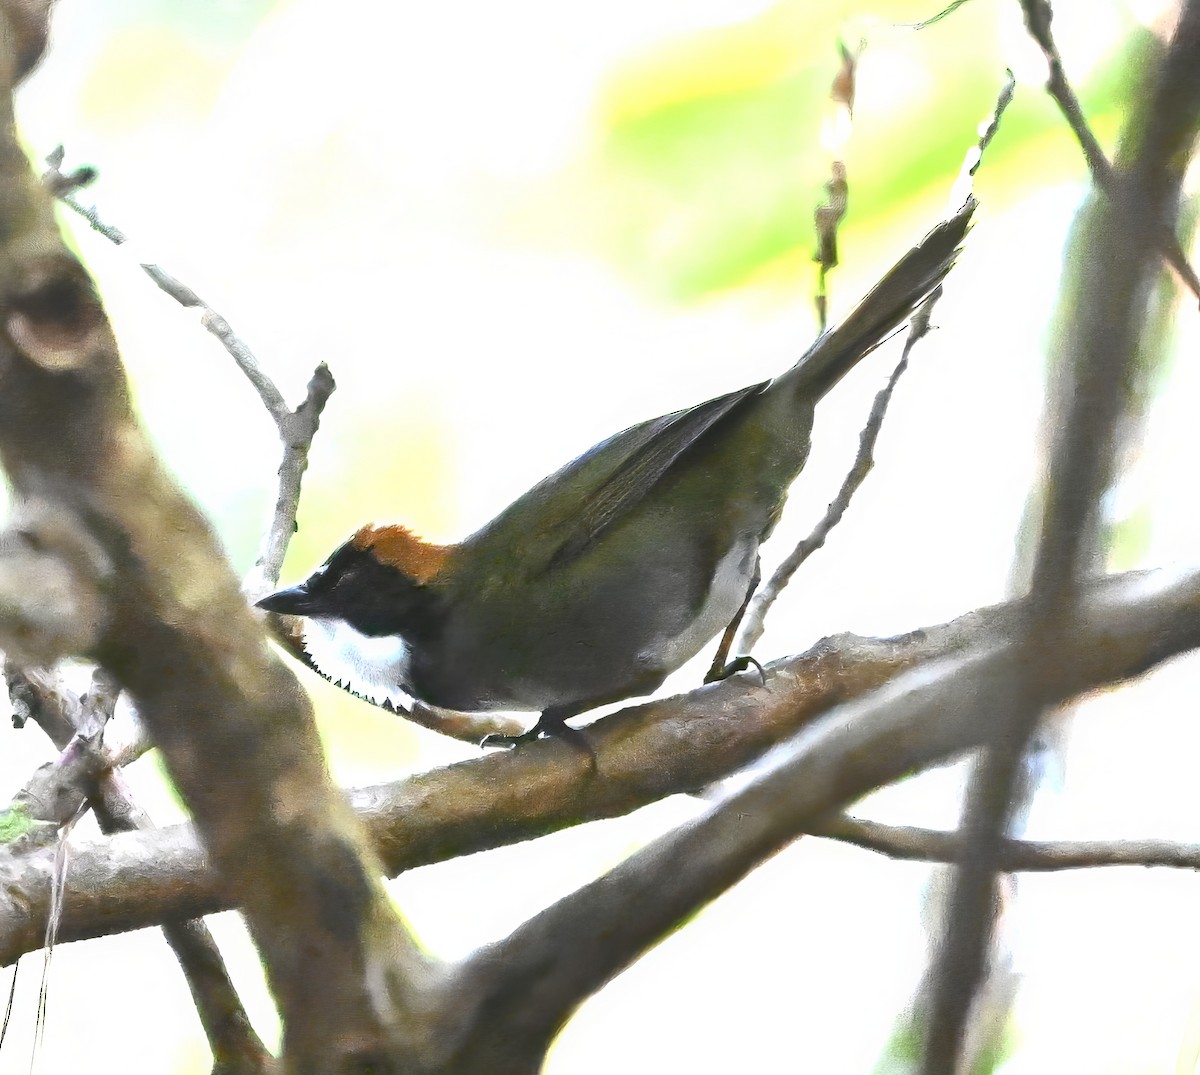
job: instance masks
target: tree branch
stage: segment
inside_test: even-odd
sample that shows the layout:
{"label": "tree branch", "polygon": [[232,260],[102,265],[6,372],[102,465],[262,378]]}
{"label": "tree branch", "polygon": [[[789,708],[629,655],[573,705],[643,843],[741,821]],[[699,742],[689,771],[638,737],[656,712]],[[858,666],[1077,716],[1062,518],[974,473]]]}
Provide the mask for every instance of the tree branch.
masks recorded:
{"label": "tree branch", "polygon": [[874,448],[896,386],[907,369],[911,352],[917,341],[929,332],[929,311],[943,292],[940,285],[913,315],[900,359],[885,385],[876,395],[866,422],[859,436],[859,447],[853,464],[834,499],[828,506],[825,514],[808,536],[799,543],[777,567],[771,577],[750,603],[735,652],[748,655],[764,633],[766,615],[802,564],[823,546],[831,531],[840,523],[854,496],[874,466]]}
{"label": "tree branch", "polygon": [[[151,820],[135,802],[119,772],[114,769],[106,752],[100,749],[99,733],[110,715],[115,696],[104,690],[103,673],[93,676],[94,690],[84,699],[42,676],[25,676],[6,662],[5,678],[27,718],[35,721],[59,750],[65,750],[80,734],[89,735],[90,761],[86,781],[77,781],[75,791],[79,802],[86,798],[104,834],[155,828]],[[163,935],[177,958],[192,995],[213,1056],[213,1075],[260,1075],[274,1070],[274,1060],[252,1027],[227,971],[214,938],[201,920],[168,920],[162,924]]]}
{"label": "tree branch", "polygon": [[104,624],[86,654],[107,667],[137,705],[220,870],[242,907],[260,950],[285,1023],[285,1064],[296,1070],[342,1071],[389,1065],[397,1054],[417,1052],[427,1033],[422,1002],[429,965],[392,910],[354,816],[326,773],[308,702],[292,676],[269,650],[207,523],[167,476],[133,414],[115,342],[89,278],[56,232],[50,196],[24,160],[14,129],[11,93],[23,67],[15,49],[20,4],[8,0],[0,12],[0,315],[0,455],[19,499],[39,495],[73,515],[111,564]]}
{"label": "tree branch", "polygon": [[[788,732],[802,731],[775,753],[766,775],[707,815],[553,908],[469,963],[427,996],[431,1009],[453,1015],[436,1030],[437,1054],[449,1053],[445,1069],[460,1072],[506,1070],[505,1061],[533,1057],[582,996],[627,964],[681,917],[716,895],[784,842],[807,831],[829,832],[829,813],[876,786],[984,743],[1004,697],[1001,687],[1020,662],[1024,604],[1017,601],[891,640],[842,638],[769,668],[766,689],[749,674],[604,718],[589,733],[597,747],[598,773],[589,776],[568,746],[540,742],[519,753],[490,755],[352,795],[389,872],[524,839],[586,819],[614,816],[670,793],[707,784],[740,767]],[[133,928],[236,906],[238,891],[212,874],[187,825],[124,835],[74,848],[60,937],[64,940]],[[1090,585],[1077,630],[1062,637],[1053,654],[1057,677],[1045,683],[1048,703],[1136,675],[1200,643],[1200,571],[1179,578],[1157,571],[1099,580]],[[0,963],[41,946],[51,883],[52,853],[40,851],[0,859]],[[1187,850],[1160,856],[1187,867]]]}
{"label": "tree branch", "polygon": [[[886,783],[986,742],[995,721],[1006,713],[1007,685],[1027,658],[1020,639],[1007,638],[906,672],[881,689],[836,709],[771,753],[762,773],[748,786],[719,802],[709,813],[654,841],[598,880],[564,898],[464,964],[454,981],[463,1038],[455,1072],[488,1071],[488,1056],[502,1070],[536,1070],[535,1060],[578,1004],[685,919],[828,814]],[[1047,663],[1055,673],[1038,679],[1040,705],[1056,704],[1097,683],[1098,677],[1112,683],[1141,673],[1159,661],[1200,644],[1200,574],[1176,584],[1085,602],[1073,629],[1055,640]]]}
{"label": "tree branch", "polygon": [[[821,520],[778,566],[767,583],[750,601],[734,653],[749,655],[764,632],[766,615],[803,563],[824,544],[832,530],[839,524],[854,497],[874,466],[874,448],[899,378],[907,369],[912,349],[930,331],[930,314],[943,292],[939,286],[912,316],[901,357],[884,388],[877,393],[859,439],[859,446],[853,465]],[[1012,100],[1015,83],[1010,71],[992,112],[962,166],[951,202],[955,205],[964,204],[972,195],[973,178]],[[821,288],[818,299],[824,329],[825,272],[836,263],[836,229],[845,211],[843,188],[829,190],[830,204],[817,210]],[[856,58],[843,48],[844,68],[834,86],[834,100],[842,99],[848,114],[852,109]],[[724,666],[726,653],[719,652],[713,670]],[[952,6],[925,23],[930,24],[950,13]]]}
{"label": "tree branch", "polygon": [[[251,600],[264,596],[277,582],[288,543],[295,529],[302,477],[307,467],[308,455],[324,408],[336,386],[327,364],[321,363],[311,376],[304,401],[294,410],[289,409],[283,395],[244,340],[233,329],[229,322],[187,285],[155,263],[139,263],[157,287],[185,308],[199,309],[201,324],[220,342],[253,387],[276,426],[284,448],[277,502],[257,559],[243,585]],[[89,169],[66,175],[61,170],[64,154],[61,145],[48,157],[42,179],[47,189],[88,223],[90,227],[119,247],[128,241],[125,232],[103,220],[96,205],[85,206],[75,197],[75,191],[95,179],[95,172]]]}
{"label": "tree branch", "polygon": [[[1111,840],[1034,841],[1026,839],[1004,839],[997,862],[1002,872],[1048,872],[1106,867],[1155,867],[1200,870],[1200,844],[1153,839]],[[920,827],[892,825],[845,815],[840,815],[808,827],[809,835],[835,840],[863,848],[896,860],[951,864],[960,861],[966,852],[961,833]]]}
{"label": "tree branch", "polygon": [[[1019,0],[1029,33],[1042,51],[1048,66],[1046,90],[1058,106],[1080,146],[1096,186],[1111,197],[1115,179],[1113,169],[1088,123],[1081,104],[1065,73],[1062,58],[1052,32],[1052,6],[1048,0]],[[1163,257],[1194,296],[1200,300],[1200,279],[1188,261],[1173,230],[1159,223],[1156,230]]]}
{"label": "tree branch", "polygon": [[[569,747],[555,741],[534,742],[519,752],[488,755],[350,794],[388,874],[528,839],[586,821],[622,815],[665,796],[705,787],[739,770],[840,704],[867,696],[902,671],[981,648],[1009,645],[1024,616],[1024,602],[1010,602],[887,640],[844,635],[821,641],[809,653],[768,664],[765,689],[754,674],[742,674],[683,695],[629,708],[595,722],[587,732],[596,752],[597,770],[593,775]],[[190,826],[174,826],[150,832],[121,834],[97,844],[81,844],[74,853],[60,938],[71,940],[157,925],[169,918],[196,917],[237,906],[237,893],[214,876]],[[1189,647],[1190,616],[1200,618],[1200,573],[1174,579],[1162,571],[1099,579],[1090,586],[1088,603],[1113,631],[1143,615],[1144,632],[1123,644],[1140,645],[1147,667]],[[0,902],[0,966],[39,946],[49,895],[37,856],[21,864]],[[1113,664],[1088,687],[1113,681],[1124,673],[1120,649],[1112,650]],[[1161,612],[1152,608],[1160,591],[1166,604]]]}
{"label": "tree branch", "polygon": [[[959,865],[951,895],[932,991],[922,1073],[936,1075],[956,1068],[971,1002],[981,978],[990,941],[998,852],[1007,827],[1014,785],[1025,750],[1042,714],[1045,682],[1058,675],[1049,658],[1063,634],[1073,631],[1081,569],[1094,545],[1100,500],[1113,475],[1116,424],[1125,407],[1164,224],[1175,219],[1179,186],[1200,124],[1200,0],[1185,0],[1175,35],[1166,52],[1155,87],[1127,122],[1121,150],[1098,212],[1088,272],[1079,297],[1078,315],[1066,329],[1057,363],[1060,374],[1048,404],[1054,436],[1049,459],[1046,507],[1032,573],[1031,603],[1023,644],[1025,656],[1011,682],[1001,687],[1006,697],[994,724],[993,740],[970,780],[961,829],[970,852]],[[1049,7],[1040,2],[1036,9],[1048,19]]]}

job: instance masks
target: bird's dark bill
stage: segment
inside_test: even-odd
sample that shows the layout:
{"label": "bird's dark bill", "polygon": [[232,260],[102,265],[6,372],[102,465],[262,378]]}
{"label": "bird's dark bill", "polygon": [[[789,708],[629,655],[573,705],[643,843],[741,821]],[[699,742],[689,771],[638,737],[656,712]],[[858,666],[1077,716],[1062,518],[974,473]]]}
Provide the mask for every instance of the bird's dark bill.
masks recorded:
{"label": "bird's dark bill", "polygon": [[317,603],[305,584],[298,585],[278,591],[256,602],[256,606],[270,612],[288,615],[310,615],[317,611]]}

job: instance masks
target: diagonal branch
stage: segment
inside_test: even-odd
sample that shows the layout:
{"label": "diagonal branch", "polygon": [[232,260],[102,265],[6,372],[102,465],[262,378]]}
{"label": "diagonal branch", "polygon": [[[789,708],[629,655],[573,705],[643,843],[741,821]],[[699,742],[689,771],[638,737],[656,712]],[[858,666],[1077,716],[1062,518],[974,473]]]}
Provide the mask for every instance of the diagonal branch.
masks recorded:
{"label": "diagonal branch", "polygon": [[[877,787],[978,745],[1007,711],[1008,685],[1027,659],[1021,640],[1008,638],[908,671],[881,689],[835,710],[772,752],[761,775],[703,815],[645,847],[603,877],[559,901],[462,965],[454,984],[464,1038],[454,1071],[534,1070],[549,1041],[581,1001],[659,941],[688,916],[734,884],[757,865],[828,815]],[[1084,603],[1072,630],[1053,640],[1047,664],[1054,672],[1038,679],[1038,705],[1056,705],[1103,678],[1112,683],[1139,674],[1158,661],[1200,644],[1200,609],[1193,575],[1189,583],[1128,595],[1129,600],[1098,599]]]}
{"label": "diagonal branch", "polygon": [[[1005,839],[1001,845],[997,866],[1004,872],[1049,872],[1106,867],[1170,868],[1200,870],[1200,844],[1153,839],[1035,841],[1026,839]],[[952,863],[960,861],[967,852],[960,833],[913,826],[894,825],[845,815],[839,815],[809,827],[808,834],[850,844],[901,861]]]}
{"label": "diagonal branch", "polygon": [[295,531],[303,474],[307,468],[310,449],[325,406],[336,385],[326,363],[320,363],[308,383],[305,398],[294,411],[285,410],[282,415],[274,415],[283,448],[283,457],[278,471],[279,487],[274,510],[254,565],[243,581],[243,588],[250,600],[257,600],[272,590],[278,582],[287,548]]}
{"label": "diagonal branch", "polygon": [[[1042,51],[1048,66],[1047,91],[1057,104],[1080,146],[1096,185],[1108,196],[1112,196],[1115,182],[1113,169],[1088,123],[1081,104],[1065,73],[1061,55],[1052,31],[1052,7],[1049,0],[1019,0],[1029,33]],[[1193,295],[1200,300],[1200,279],[1188,261],[1173,230],[1161,224],[1156,228],[1163,257]]]}
{"label": "diagonal branch", "polygon": [[[1129,391],[1164,223],[1175,219],[1179,186],[1200,125],[1200,0],[1185,0],[1174,38],[1168,47],[1154,88],[1127,121],[1121,152],[1095,226],[1089,271],[1084,275],[1077,316],[1067,329],[1058,354],[1059,378],[1048,404],[1056,436],[1050,450],[1046,506],[1032,572],[1031,601],[1023,643],[1024,660],[1004,692],[991,743],[970,780],[961,829],[970,853],[958,866],[933,982],[922,1070],[927,1075],[955,1070],[972,999],[982,976],[990,941],[998,852],[1007,828],[1014,786],[1024,753],[1044,709],[1045,682],[1056,676],[1050,656],[1062,634],[1072,632],[1082,567],[1094,546],[1101,497],[1113,474],[1116,425]],[[1040,2],[1035,9],[1048,15],[1049,7]]]}
{"label": "diagonal branch", "polygon": [[107,584],[96,589],[103,611],[89,626],[85,655],[105,666],[136,704],[195,820],[215,864],[237,896],[263,959],[285,1026],[284,1065],[292,1070],[351,1071],[417,1053],[428,1031],[422,996],[432,967],[392,908],[378,879],[379,868],[349,807],[328,777],[307,697],[269,648],[208,523],[166,474],[134,414],[117,347],[92,283],[57,231],[50,194],[30,169],[15,133],[11,96],[23,67],[15,45],[23,4],[9,0],[0,7],[0,252],[0,456],[19,499],[39,496],[72,518],[102,551]]}
{"label": "diagonal branch", "polygon": [[943,291],[940,285],[912,317],[900,359],[883,388],[876,395],[866,422],[859,436],[859,447],[853,464],[833,501],[829,503],[825,514],[813,529],[784,559],[776,568],[771,577],[750,603],[735,652],[748,655],[764,633],[766,616],[804,562],[824,545],[830,533],[839,524],[855,495],[874,467],[874,448],[896,386],[908,367],[911,352],[917,341],[929,332],[929,313]]}
{"label": "diagonal branch", "polygon": [[[213,1056],[214,1072],[223,1075],[261,1075],[274,1069],[274,1060],[253,1028],[226,969],[215,939],[201,920],[166,920],[162,926],[164,937],[174,953],[187,982]],[[41,675],[27,675],[5,661],[4,674],[10,693],[14,695],[25,719],[35,721],[60,751],[82,734],[94,734],[112,712],[104,712],[116,698],[99,689],[83,699]],[[136,803],[120,774],[110,766],[98,739],[90,740],[91,778],[77,789],[81,802],[85,795],[104,834],[152,829],[154,824]]]}
{"label": "diagonal branch", "polygon": [[[336,386],[327,365],[320,363],[308,383],[305,399],[292,411],[271,377],[265,371],[251,349],[220,313],[205,302],[193,289],[155,263],[140,263],[143,270],[163,292],[185,308],[200,310],[202,325],[222,344],[256,392],[276,426],[285,451],[279,471],[280,485],[275,508],[257,560],[243,585],[250,599],[258,599],[277,583],[288,543],[295,529],[302,477],[307,467],[308,455],[324,408]],[[61,145],[47,159],[42,182],[59,200],[83,218],[91,228],[120,247],[129,240],[122,230],[104,221],[95,205],[83,206],[74,193],[96,177],[90,168],[65,175],[61,170],[64,154]]]}
{"label": "diagonal branch", "polygon": [[[588,731],[597,755],[597,773],[591,774],[568,746],[549,740],[511,754],[493,754],[352,793],[351,799],[388,874],[524,840],[586,821],[621,815],[669,795],[707,786],[745,767],[777,743],[814,724],[840,704],[867,697],[906,669],[977,650],[1007,646],[1024,618],[1024,603],[1011,602],[891,639],[838,636],[817,644],[808,654],[769,664],[765,690],[755,675],[740,675],[684,695],[633,707],[595,722]],[[155,831],[123,834],[75,850],[60,938],[68,941],[155,925],[169,918],[192,917],[236,907],[238,894],[214,875],[190,826],[174,826]],[[1153,571],[1095,581],[1087,593],[1098,627],[1112,636],[1112,664],[1091,666],[1094,688],[1183,651],[1200,639],[1200,572],[1177,578]],[[0,966],[40,947],[49,891],[45,861],[33,855],[11,866],[0,895]],[[976,742],[983,742],[986,728],[976,724]],[[921,750],[924,740],[914,734],[912,749]]]}
{"label": "diagonal branch", "polygon": [[[913,347],[930,332],[930,313],[943,293],[939,286],[912,316],[900,359],[884,387],[876,395],[860,436],[856,457],[837,494],[816,526],[780,563],[764,587],[749,603],[734,653],[750,654],[764,632],[767,614],[804,562],[823,545],[834,528],[840,523],[852,500],[874,466],[874,449],[899,378],[906,372]],[[962,204],[971,196],[973,179],[1012,99],[1015,83],[1010,71],[992,112],[964,161],[951,203]],[[823,309],[824,277],[829,259],[836,265],[836,228],[845,210],[843,203],[817,215],[822,285],[819,308]],[[849,80],[849,87],[839,90],[835,80],[835,100],[840,92],[850,108],[853,98],[854,58],[843,48],[846,66],[843,78]],[[953,10],[949,7],[931,21],[936,21]],[[725,658],[718,654],[722,667]]]}

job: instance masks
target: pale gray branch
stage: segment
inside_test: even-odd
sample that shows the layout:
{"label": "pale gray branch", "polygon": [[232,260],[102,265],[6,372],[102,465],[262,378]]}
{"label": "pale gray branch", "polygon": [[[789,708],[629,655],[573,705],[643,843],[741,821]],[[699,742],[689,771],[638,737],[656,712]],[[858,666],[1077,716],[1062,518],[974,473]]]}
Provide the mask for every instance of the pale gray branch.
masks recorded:
{"label": "pale gray branch", "polygon": [[[843,702],[868,697],[902,671],[984,647],[1006,647],[1022,619],[1021,601],[971,612],[953,621],[884,640],[845,635],[825,640],[807,654],[768,664],[765,689],[752,672],[676,697],[632,707],[595,722],[586,732],[596,751],[597,771],[594,775],[569,746],[553,741],[536,742],[516,752],[489,755],[350,794],[388,873],[512,843],[586,821],[624,814],[669,795],[705,787],[739,770]],[[193,917],[233,907],[237,897],[211,874],[190,827],[176,826],[158,831],[122,834],[97,844],[83,844],[75,851],[61,938],[75,939],[154,925],[173,917]],[[1099,580],[1090,588],[1089,607],[1096,609],[1096,631],[1108,630],[1110,641],[1081,667],[1093,679],[1079,690],[1128,676],[1189,647],[1200,612],[1200,573],[1176,578],[1154,571]],[[0,901],[0,965],[38,946],[48,897],[34,865],[12,891],[20,900]],[[930,749],[922,764],[935,758],[932,742],[914,734],[912,749]],[[974,735],[982,742],[987,727],[977,722]]]}
{"label": "pale gray branch", "polygon": [[[19,503],[41,496],[78,520],[79,529],[101,547],[110,569],[105,592],[108,616],[79,640],[85,656],[104,665],[136,704],[222,875],[237,894],[283,1015],[285,1066],[296,1071],[359,1071],[418,1054],[427,1034],[426,981],[433,969],[381,889],[378,864],[343,797],[330,781],[307,697],[267,644],[260,620],[250,611],[210,526],[162,467],[136,416],[118,349],[92,280],[61,239],[48,187],[33,173],[17,139],[11,95],[20,76],[21,2],[0,2],[0,241],[0,453]],[[40,865],[32,855],[2,864],[5,881]],[[9,915],[3,924],[19,934],[32,908]]]}
{"label": "pale gray branch", "polygon": [[[1080,146],[1096,186],[1111,196],[1114,184],[1113,168],[1090,127],[1078,97],[1066,76],[1062,58],[1052,31],[1052,6],[1048,0],[1020,0],[1028,32],[1042,50],[1048,66],[1046,90],[1058,106]],[[1164,259],[1195,297],[1200,300],[1200,281],[1185,254],[1174,231],[1160,225],[1158,239]]]}
{"label": "pale gray branch", "polygon": [[[655,841],[603,877],[554,904],[506,938],[470,959],[458,973],[456,999],[462,1004],[463,1042],[456,1072],[486,1071],[488,1054],[505,1070],[533,1071],[549,1040],[581,1001],[686,918],[830,812],[899,777],[984,743],[1007,707],[1007,685],[1025,658],[1019,639],[1000,637],[964,654],[920,665],[876,690],[831,712],[770,753],[762,772],[750,785],[719,802],[709,813]],[[1111,587],[1083,604],[1073,629],[1056,640],[1046,662],[1055,673],[1040,680],[1039,704],[1057,704],[1087,688],[1137,675],[1161,660],[1200,645],[1200,573],[1155,586],[1132,584],[1116,594]]]}
{"label": "pale gray branch", "polygon": [[[860,437],[856,457],[837,494],[821,520],[778,566],[768,581],[749,604],[734,654],[749,655],[762,636],[768,612],[804,562],[823,546],[832,530],[839,524],[855,495],[874,466],[874,448],[898,381],[906,370],[914,345],[930,331],[930,313],[944,290],[939,286],[912,316],[901,357],[884,388],[877,393]],[[962,177],[970,190],[970,182],[995,134],[1012,99],[1015,83],[1010,71],[992,112],[964,166]],[[827,252],[836,250],[836,228],[846,208],[843,203],[834,215],[825,219],[829,230],[822,237],[822,302]],[[852,102],[855,58],[844,51],[849,90],[843,90]],[[948,9],[931,20],[936,21],[948,13]],[[818,210],[818,231],[822,219]],[[835,252],[831,263],[837,263]]]}
{"label": "pale gray branch", "polygon": [[[141,263],[141,267],[162,291],[184,307],[201,311],[201,323],[221,344],[251,384],[276,426],[285,452],[279,470],[279,494],[256,561],[242,585],[252,601],[264,596],[278,581],[285,553],[295,528],[302,478],[307,467],[308,455],[325,406],[336,386],[326,363],[319,364],[309,382],[304,400],[292,411],[270,376],[264,371],[258,359],[225,318],[187,285],[156,264]],[[64,155],[61,145],[47,159],[42,182],[59,200],[83,218],[91,228],[118,246],[127,243],[126,233],[102,219],[97,206],[84,206],[75,195],[75,190],[96,178],[90,168],[66,175],[61,170]]]}
{"label": "pale gray branch", "polygon": [[824,544],[832,530],[840,523],[854,496],[874,466],[874,448],[896,386],[900,378],[907,369],[911,352],[916,342],[929,332],[929,311],[943,292],[940,285],[913,315],[900,359],[885,385],[876,395],[866,422],[860,434],[858,453],[835,498],[828,506],[825,514],[808,536],[801,541],[778,566],[768,581],[754,597],[749,605],[735,653],[750,654],[764,632],[766,615],[801,565]]}
{"label": "pale gray branch", "polygon": [[[1036,841],[1025,839],[1007,839],[1001,842],[998,864],[1003,872],[1043,872],[1110,867],[1169,868],[1200,870],[1200,844],[1157,839],[1085,840]],[[840,815],[810,826],[807,834],[850,844],[898,860],[937,863],[955,863],[964,856],[962,836],[958,832],[889,824],[845,815]]]}
{"label": "pale gray branch", "polygon": [[[82,769],[77,775],[65,770],[59,778],[66,790],[65,803],[58,813],[65,820],[76,814],[86,797],[104,834],[154,828],[152,821],[134,800],[121,774],[114,768],[110,750],[101,746],[100,735],[116,704],[116,688],[102,668],[94,671],[90,692],[79,697],[48,675],[22,675],[6,665],[6,680],[26,719],[34,720],[63,754],[57,764],[41,768],[60,771],[64,760],[78,755]],[[175,955],[189,987],[213,1056],[213,1075],[260,1075],[273,1071],[276,1064],[252,1026],[228,974],[216,942],[202,920],[171,920],[162,922],[164,936]]]}
{"label": "pale gray branch", "polygon": [[[1106,197],[1099,206],[1075,315],[1066,326],[1052,361],[1058,374],[1047,402],[1047,428],[1054,430],[1047,471],[1046,504],[1032,571],[1030,613],[1013,679],[997,688],[1003,692],[989,744],[969,782],[961,827],[969,854],[958,864],[933,977],[921,1070],[924,1075],[941,1075],[956,1068],[972,1001],[983,973],[991,941],[998,853],[1008,825],[1018,771],[1045,704],[1045,682],[1056,678],[1052,655],[1061,636],[1074,630],[1080,581],[1096,543],[1101,499],[1114,474],[1116,424],[1126,408],[1164,228],[1173,237],[1181,179],[1193,152],[1200,118],[1200,0],[1183,0],[1179,22],[1150,91],[1138,98],[1126,121],[1116,166],[1102,186]],[[1043,18],[1047,34],[1051,7],[1043,0],[1025,0],[1027,16]]]}

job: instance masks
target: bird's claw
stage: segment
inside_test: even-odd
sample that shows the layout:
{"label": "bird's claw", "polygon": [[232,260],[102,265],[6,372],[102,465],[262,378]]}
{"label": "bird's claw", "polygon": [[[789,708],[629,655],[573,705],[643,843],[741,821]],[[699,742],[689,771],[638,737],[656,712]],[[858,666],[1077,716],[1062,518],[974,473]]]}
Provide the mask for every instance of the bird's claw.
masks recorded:
{"label": "bird's claw", "polygon": [[766,677],[765,670],[759,661],[752,656],[746,655],[735,658],[719,669],[712,669],[705,678],[705,683],[719,682],[740,672],[747,671],[751,666],[757,670],[762,686],[766,687]]}
{"label": "bird's claw", "polygon": [[544,715],[533,727],[523,733],[515,735],[490,734],[481,741],[480,746],[485,749],[494,747],[510,749],[523,743],[542,738],[557,739],[586,756],[590,770],[595,773],[597,766],[595,751],[587,737],[583,732],[564,723],[562,719],[552,718],[548,720]]}
{"label": "bird's claw", "polygon": [[496,733],[490,734],[484,737],[479,744],[482,749],[497,748],[510,749],[522,743],[540,738],[543,731],[536,726],[525,732],[512,735],[507,735]]}

